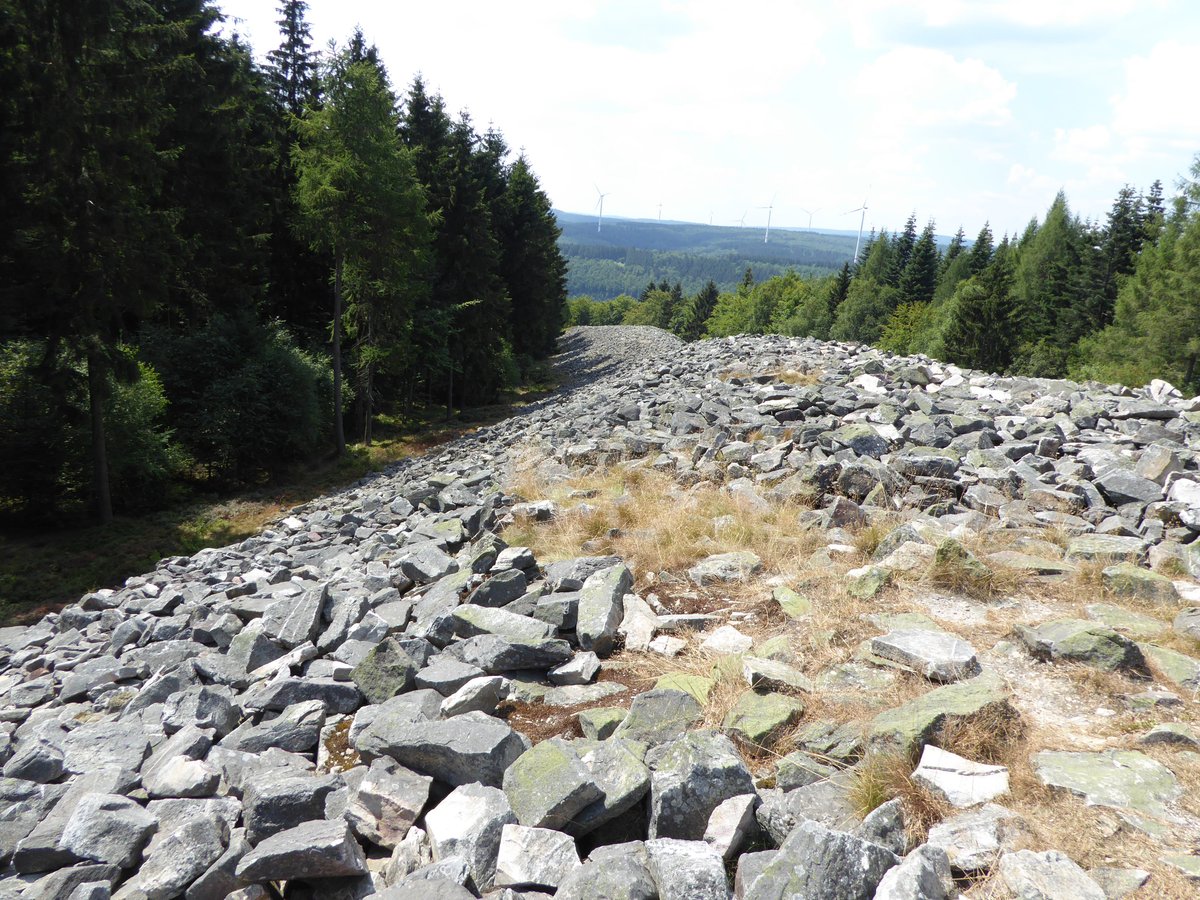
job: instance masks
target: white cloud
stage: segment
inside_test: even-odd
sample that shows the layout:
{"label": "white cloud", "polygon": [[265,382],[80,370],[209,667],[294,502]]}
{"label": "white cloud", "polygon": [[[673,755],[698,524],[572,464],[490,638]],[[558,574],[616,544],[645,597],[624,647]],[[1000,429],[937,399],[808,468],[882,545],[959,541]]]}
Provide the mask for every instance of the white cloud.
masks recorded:
{"label": "white cloud", "polygon": [[1157,43],[1146,56],[1134,56],[1125,61],[1125,88],[1112,99],[1114,130],[1136,147],[1145,147],[1151,139],[1169,143],[1175,146],[1195,146],[1200,139],[1200,123],[1187,86],[1194,79],[1195,61],[1200,54],[1200,43],[1185,43],[1173,39]]}

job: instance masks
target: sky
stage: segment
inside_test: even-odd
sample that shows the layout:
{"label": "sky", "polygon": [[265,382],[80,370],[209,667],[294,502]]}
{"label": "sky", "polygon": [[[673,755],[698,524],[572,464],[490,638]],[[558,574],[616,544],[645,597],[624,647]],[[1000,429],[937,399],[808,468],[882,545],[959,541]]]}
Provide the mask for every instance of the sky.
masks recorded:
{"label": "sky", "polygon": [[[1194,61],[1200,54],[1200,3],[1180,0],[859,0],[841,4],[803,0],[555,0],[407,3],[361,0],[309,0],[308,18],[316,47],[345,42],[357,24],[379,51],[400,93],[418,71],[453,111],[467,109],[480,131],[494,124],[515,151],[523,149],[556,209],[593,214],[602,190],[605,214],[763,228],[770,208],[771,226],[855,230],[866,203],[865,228],[899,229],[913,212],[920,228],[931,218],[942,235],[962,227],[971,239],[987,220],[996,234],[1020,231],[1064,190],[1074,214],[1101,221],[1124,184],[1143,190],[1160,178],[1170,195],[1200,149],[1200,121],[1193,95]],[[229,21],[261,57],[278,44],[276,0],[217,0]]]}

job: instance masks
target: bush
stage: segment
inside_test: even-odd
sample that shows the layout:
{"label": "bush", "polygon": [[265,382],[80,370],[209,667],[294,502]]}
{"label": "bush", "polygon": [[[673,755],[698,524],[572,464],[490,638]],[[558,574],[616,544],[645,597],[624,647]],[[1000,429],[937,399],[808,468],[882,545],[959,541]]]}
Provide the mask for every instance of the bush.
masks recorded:
{"label": "bush", "polygon": [[[10,342],[0,346],[0,456],[6,463],[0,470],[0,503],[8,513],[30,520],[45,519],[91,501],[92,473],[90,423],[84,364],[63,352],[49,369],[42,368],[44,346],[34,342]],[[116,510],[137,511],[160,507],[167,501],[171,484],[185,460],[163,423],[167,400],[156,372],[148,365],[128,366],[141,377],[128,384],[109,376],[109,395],[105,401],[105,433],[112,499]]]}
{"label": "bush", "polygon": [[262,325],[249,316],[217,316],[198,331],[180,334],[157,328],[143,337],[142,353],[159,371],[171,405],[173,423],[179,440],[211,476],[224,481],[249,481],[315,454],[328,440],[332,422],[332,375],[328,360],[300,350],[291,337],[279,324]]}

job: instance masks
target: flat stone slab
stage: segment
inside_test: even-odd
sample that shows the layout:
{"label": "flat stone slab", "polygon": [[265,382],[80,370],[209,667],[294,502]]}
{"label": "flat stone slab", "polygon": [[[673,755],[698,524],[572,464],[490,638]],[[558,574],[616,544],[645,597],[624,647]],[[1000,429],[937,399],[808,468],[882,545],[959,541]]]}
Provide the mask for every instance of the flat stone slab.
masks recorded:
{"label": "flat stone slab", "polygon": [[1064,854],[1053,850],[1037,853],[1025,849],[1000,856],[998,868],[999,880],[1015,898],[1060,898],[1074,900],[1107,900],[1105,892],[1081,867]]}
{"label": "flat stone slab", "polygon": [[919,630],[894,630],[885,635],[871,639],[871,650],[874,654],[922,675],[932,681],[943,683],[950,683],[975,676],[981,671],[975,650],[970,644],[955,636],[944,632]]}
{"label": "flat stone slab", "polygon": [[1045,558],[1030,554],[1017,551],[1001,551],[987,555],[987,561],[1001,567],[1029,573],[1036,576],[1058,576],[1071,574],[1076,571],[1076,567],[1068,562]]}
{"label": "flat stone slab", "polygon": [[1121,563],[1105,568],[1102,572],[1102,585],[1108,591],[1117,596],[1134,598],[1157,603],[1173,605],[1180,601],[1180,596],[1171,579],[1159,574],[1130,563]]}
{"label": "flat stone slab", "polygon": [[1009,777],[1007,767],[977,763],[932,745],[925,745],[919,764],[911,777],[945,799],[955,807],[966,808],[984,803],[1007,793],[1009,789]]}
{"label": "flat stone slab", "polygon": [[1092,560],[1112,564],[1125,562],[1138,563],[1149,545],[1141,538],[1112,535],[1089,534],[1076,537],[1068,544],[1066,555],[1067,561],[1080,560]]}
{"label": "flat stone slab", "polygon": [[1167,815],[1166,804],[1180,797],[1182,790],[1171,771],[1156,760],[1137,751],[1108,750],[1100,752],[1046,751],[1035,754],[1033,761],[1036,775],[1046,785],[1063,789],[1084,799],[1088,805],[1106,806],[1159,818]]}
{"label": "flat stone slab", "polygon": [[526,750],[526,739],[505,723],[480,712],[469,712],[449,720],[390,722],[386,729],[380,729],[378,721],[366,730],[372,734],[369,746],[376,754],[390,757],[403,766],[455,786],[477,782],[496,787],[502,782],[505,770]]}
{"label": "flat stone slab", "polygon": [[730,625],[723,625],[712,632],[701,644],[701,649],[709,652],[723,654],[741,654],[749,651],[753,645],[753,640]]}
{"label": "flat stone slab", "polygon": [[1104,603],[1092,603],[1085,608],[1089,618],[1135,639],[1153,638],[1165,632],[1168,626],[1159,620],[1129,610],[1123,607]]}
{"label": "flat stone slab", "polygon": [[680,736],[703,718],[703,711],[699,703],[688,693],[677,690],[656,688],[635,697],[625,718],[615,731],[614,736],[655,744],[672,740]]}
{"label": "flat stone slab", "polygon": [[743,741],[758,747],[770,747],[780,738],[785,730],[800,720],[805,708],[804,703],[797,698],[777,693],[760,693],[751,689],[740,696],[722,722],[722,730]]}
{"label": "flat stone slab", "polygon": [[1200,690],[1200,660],[1176,651],[1146,643],[1137,645],[1146,659],[1164,677],[1175,684],[1193,690]]}
{"label": "flat stone slab", "polygon": [[1018,849],[1033,836],[1028,824],[1018,815],[996,804],[989,803],[963,812],[942,821],[930,828],[927,843],[945,851],[954,870],[968,875],[989,870],[995,865],[1002,852]]}

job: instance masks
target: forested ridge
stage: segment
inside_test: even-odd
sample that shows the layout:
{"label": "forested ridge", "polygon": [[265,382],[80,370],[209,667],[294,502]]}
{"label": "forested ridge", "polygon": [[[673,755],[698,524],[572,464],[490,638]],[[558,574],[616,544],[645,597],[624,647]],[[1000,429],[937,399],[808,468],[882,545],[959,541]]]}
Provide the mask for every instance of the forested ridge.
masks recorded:
{"label": "forested ridge", "polygon": [[809,278],[795,270],[763,279],[750,267],[735,290],[721,291],[715,279],[692,293],[679,281],[650,281],[637,297],[627,295],[605,302],[578,296],[569,301],[570,322],[581,324],[648,324],[666,328],[690,341],[707,336],[774,333],[869,343],[900,354],[920,353],[965,366],[994,372],[1142,384],[1159,377],[1195,394],[1200,391],[1200,155],[1173,199],[1166,198],[1161,181],[1144,190],[1123,186],[1102,222],[1085,221],[1074,215],[1061,191],[1041,220],[1032,219],[1022,233],[997,237],[986,223],[970,243],[961,227],[944,251],[938,245],[932,220],[919,230],[915,212],[899,232],[871,233],[855,259],[831,277]]}
{"label": "forested ridge", "polygon": [[0,516],[9,521],[68,521],[90,509],[101,520],[166,504],[181,483],[252,484],[288,465],[343,450],[348,440],[370,442],[377,415],[491,402],[552,352],[563,321],[566,271],[548,198],[523,155],[511,153],[499,129],[478,130],[466,111],[454,116],[418,74],[399,97],[390,74],[361,30],[321,53],[313,49],[304,0],[284,0],[279,7],[280,43],[260,66],[243,40],[222,31],[220,10],[209,0],[84,0],[78,3],[0,0],[0,368]]}

